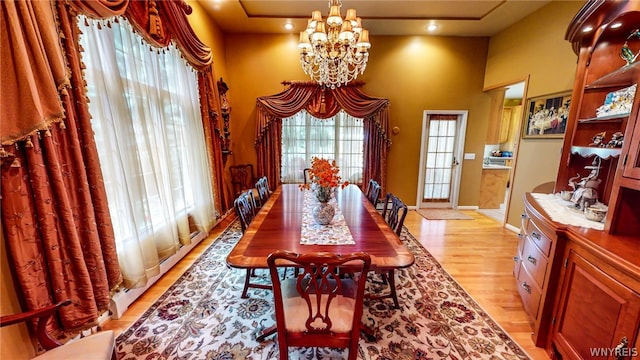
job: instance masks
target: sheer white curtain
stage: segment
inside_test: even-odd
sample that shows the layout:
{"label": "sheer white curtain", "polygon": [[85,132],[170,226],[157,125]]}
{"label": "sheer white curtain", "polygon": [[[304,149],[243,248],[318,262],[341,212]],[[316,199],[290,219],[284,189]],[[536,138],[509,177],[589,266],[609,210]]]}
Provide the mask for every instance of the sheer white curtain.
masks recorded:
{"label": "sheer white curtain", "polygon": [[120,18],[108,28],[104,20],[96,20],[80,17],[81,41],[92,121],[116,236],[119,261],[127,288],[144,286],[148,278],[158,274],[160,261],[174,254],[182,244],[188,244],[193,230],[208,232],[215,225],[216,213],[201,117],[196,73],[181,57],[179,51],[172,45],[167,49],[153,49],[135,33],[126,19]]}
{"label": "sheer white curtain", "polygon": [[359,185],[362,181],[363,163],[363,141],[364,137],[363,120],[349,115],[345,112],[341,111],[333,117],[328,119],[317,119],[304,110],[291,117],[282,119],[282,160],[281,176],[283,183],[303,183],[303,169],[310,166],[312,156],[335,160],[340,168],[340,175],[342,179]]}

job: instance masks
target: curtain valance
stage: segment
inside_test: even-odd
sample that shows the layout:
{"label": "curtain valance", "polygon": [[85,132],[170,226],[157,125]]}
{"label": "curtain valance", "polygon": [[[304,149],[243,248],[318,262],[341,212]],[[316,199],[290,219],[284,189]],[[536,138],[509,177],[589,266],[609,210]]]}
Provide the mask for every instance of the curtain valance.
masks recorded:
{"label": "curtain valance", "polygon": [[280,180],[281,134],[281,120],[291,116],[304,109],[314,117],[322,119],[333,117],[342,109],[350,115],[363,119],[365,138],[363,182],[366,184],[372,178],[379,182],[385,189],[386,167],[386,155],[391,142],[388,136],[389,120],[389,100],[368,95],[361,90],[362,83],[358,82],[333,89],[321,86],[314,82],[283,82],[288,88],[282,92],[273,95],[257,98],[256,140],[255,144],[258,160],[257,168],[260,176],[265,175],[272,179]]}
{"label": "curtain valance", "polygon": [[[0,127],[0,144],[10,145],[37,131],[46,129],[53,123],[60,122],[65,117],[61,97],[68,87],[69,79],[60,42],[61,36],[56,25],[57,20],[53,6],[56,1],[0,1],[2,13],[0,47],[12,50],[1,58],[0,67],[6,70],[1,72],[2,90],[0,101],[3,117]],[[212,51],[197,38],[186,17],[193,9],[183,0],[168,1],[88,0],[68,0],[68,4],[73,11],[97,18],[106,18],[116,16],[123,16],[129,19],[138,33],[154,46],[165,47],[173,39],[186,60],[197,70],[204,71],[212,64]]]}

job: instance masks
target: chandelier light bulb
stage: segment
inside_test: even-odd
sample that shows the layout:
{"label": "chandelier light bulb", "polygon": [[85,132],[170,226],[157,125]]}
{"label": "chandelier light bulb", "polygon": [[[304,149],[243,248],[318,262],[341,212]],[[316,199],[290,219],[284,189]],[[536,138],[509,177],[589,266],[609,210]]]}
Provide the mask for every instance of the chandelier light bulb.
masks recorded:
{"label": "chandelier light bulb", "polygon": [[298,47],[300,51],[300,59],[303,71],[319,84],[332,88],[348,84],[364,72],[368,59],[368,50],[371,46],[368,31],[362,28],[361,18],[357,17],[355,9],[348,9],[343,20],[340,12],[342,4],[340,0],[329,0],[329,13],[324,23],[320,10],[314,10],[308,22],[307,28],[301,32]]}
{"label": "chandelier light bulb", "polygon": [[336,5],[332,5],[330,9],[330,13],[328,17],[327,18],[327,25],[332,26],[338,26],[342,24],[342,19],[340,13],[340,6]]}

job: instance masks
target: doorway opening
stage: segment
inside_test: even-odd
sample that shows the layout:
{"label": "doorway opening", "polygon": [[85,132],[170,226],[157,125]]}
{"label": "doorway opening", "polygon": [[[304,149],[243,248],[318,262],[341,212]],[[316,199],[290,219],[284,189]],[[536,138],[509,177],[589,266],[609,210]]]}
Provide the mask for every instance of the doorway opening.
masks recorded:
{"label": "doorway opening", "polygon": [[527,83],[526,79],[521,81],[496,86],[485,90],[492,98],[492,108],[490,114],[490,125],[487,135],[483,157],[483,162],[478,211],[504,224],[506,220],[510,202],[512,185],[517,159],[517,150],[519,145],[521,126],[523,114],[523,101],[525,97]]}
{"label": "doorway opening", "polygon": [[463,155],[467,117],[468,111],[425,110],[423,117],[419,177],[416,203],[419,208],[456,208],[458,203],[459,189],[461,171],[460,160]]}

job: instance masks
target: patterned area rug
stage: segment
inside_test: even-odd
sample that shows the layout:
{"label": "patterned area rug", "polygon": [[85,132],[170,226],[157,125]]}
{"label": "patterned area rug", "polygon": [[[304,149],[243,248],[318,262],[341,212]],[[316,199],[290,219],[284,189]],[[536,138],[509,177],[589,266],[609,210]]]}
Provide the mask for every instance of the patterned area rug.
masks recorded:
{"label": "patterned area rug", "polygon": [[474,218],[461,212],[453,209],[417,209],[416,211],[422,216],[427,219],[432,220],[472,220]]}
{"label": "patterned area rug", "polygon": [[[242,234],[237,220],[226,229],[174,285],[133,324],[117,338],[117,350],[121,359],[278,359],[277,337],[273,335],[259,343],[255,339],[260,330],[273,325],[275,320],[270,290],[251,289],[248,299],[240,299],[245,271],[238,269],[228,269],[224,260]],[[400,237],[416,256],[416,262],[412,267],[397,272],[398,295],[403,309],[395,310],[391,300],[366,302],[362,322],[375,330],[375,341],[370,341],[361,336],[358,358],[394,360],[439,359],[528,359],[527,355],[479,306],[450,276],[428,252],[405,228]],[[321,348],[292,348],[289,352],[289,359],[346,359],[348,350]],[[370,291],[382,291],[375,282],[370,282]],[[267,282],[267,272],[263,271]]]}

